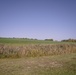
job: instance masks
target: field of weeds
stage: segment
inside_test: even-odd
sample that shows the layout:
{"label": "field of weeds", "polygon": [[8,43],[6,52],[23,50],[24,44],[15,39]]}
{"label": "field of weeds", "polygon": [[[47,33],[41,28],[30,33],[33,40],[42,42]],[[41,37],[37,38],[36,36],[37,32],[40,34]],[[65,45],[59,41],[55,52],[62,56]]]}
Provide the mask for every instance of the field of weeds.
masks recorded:
{"label": "field of weeds", "polygon": [[15,44],[12,45],[8,44],[10,45],[4,44],[0,44],[0,58],[13,58],[26,57],[33,57],[46,56],[58,55],[72,53],[76,53],[76,44],[33,44],[25,45],[21,45],[17,46],[19,45],[13,45]]}
{"label": "field of weeds", "polygon": [[31,57],[27,58],[29,57],[24,58],[10,59],[11,58],[6,59],[8,58],[2,59],[0,59],[0,75],[76,75],[76,53],[71,53],[73,54],[67,54],[57,55],[49,56],[35,57]]}

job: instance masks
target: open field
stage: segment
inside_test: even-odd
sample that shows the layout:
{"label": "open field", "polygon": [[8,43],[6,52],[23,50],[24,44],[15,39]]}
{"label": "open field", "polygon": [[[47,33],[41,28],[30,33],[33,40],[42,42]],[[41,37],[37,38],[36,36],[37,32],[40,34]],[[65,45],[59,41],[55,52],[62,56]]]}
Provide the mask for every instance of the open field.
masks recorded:
{"label": "open field", "polygon": [[41,40],[37,40],[29,39],[17,38],[0,38],[0,43],[9,44],[21,45],[22,44],[46,44],[59,43],[57,42],[47,41]]}
{"label": "open field", "polygon": [[0,75],[76,75],[76,43],[72,42],[57,42],[49,41],[39,40],[23,39],[19,39],[13,38],[15,39],[7,38],[0,38]]}
{"label": "open field", "polygon": [[69,44],[67,43],[72,44],[76,44],[76,42],[63,42],[55,41],[51,41],[39,40],[28,39],[24,38],[26,39],[20,38],[0,38],[0,43],[5,44],[13,44],[17,45],[26,44],[67,44],[65,43]]}
{"label": "open field", "polygon": [[76,53],[71,53],[73,54],[67,54],[57,55],[49,56],[37,57],[21,58],[17,59],[19,58],[15,59],[13,59],[7,58],[9,59],[5,58],[6,59],[0,59],[0,75],[76,75]]}

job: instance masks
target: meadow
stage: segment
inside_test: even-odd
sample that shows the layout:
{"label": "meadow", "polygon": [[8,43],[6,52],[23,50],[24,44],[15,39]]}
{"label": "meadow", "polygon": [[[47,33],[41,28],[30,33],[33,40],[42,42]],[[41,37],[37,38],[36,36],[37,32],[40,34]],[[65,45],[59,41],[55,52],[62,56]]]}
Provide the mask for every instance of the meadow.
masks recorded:
{"label": "meadow", "polygon": [[50,41],[38,40],[34,39],[30,39],[14,38],[0,38],[0,75],[76,75],[76,43],[74,42],[64,42]]}

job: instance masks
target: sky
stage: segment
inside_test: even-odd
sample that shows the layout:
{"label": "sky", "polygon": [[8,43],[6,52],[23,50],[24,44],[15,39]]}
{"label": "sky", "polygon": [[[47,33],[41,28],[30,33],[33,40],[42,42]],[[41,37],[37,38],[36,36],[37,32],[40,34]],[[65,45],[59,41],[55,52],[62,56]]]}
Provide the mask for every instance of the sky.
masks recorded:
{"label": "sky", "polygon": [[72,38],[72,39],[76,39],[76,0],[0,0],[0,37],[11,37],[28,38],[45,39],[51,39],[51,38],[55,40],[60,40]]}

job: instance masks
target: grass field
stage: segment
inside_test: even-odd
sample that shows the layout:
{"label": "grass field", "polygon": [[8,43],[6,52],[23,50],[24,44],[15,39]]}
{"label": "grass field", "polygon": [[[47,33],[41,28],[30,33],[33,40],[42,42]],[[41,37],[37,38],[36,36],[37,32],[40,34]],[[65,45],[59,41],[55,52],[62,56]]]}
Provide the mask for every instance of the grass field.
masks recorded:
{"label": "grass field", "polygon": [[11,58],[5,59],[7,58],[3,59],[0,59],[0,75],[76,75],[76,53],[71,53],[73,54],[69,54],[65,55],[67,54],[59,55],[50,56],[36,57],[22,58],[16,59],[9,59]]}
{"label": "grass field", "polygon": [[7,44],[13,44],[17,45],[26,44],[62,44],[67,43],[68,45],[68,43],[72,44],[76,44],[76,42],[63,42],[55,41],[51,41],[39,40],[26,39],[20,38],[0,38],[0,43]]}
{"label": "grass field", "polygon": [[11,44],[50,44],[55,42],[50,41],[38,40],[27,39],[17,38],[0,38],[0,43]]}
{"label": "grass field", "polygon": [[36,40],[26,39],[12,38],[14,39],[10,38],[0,38],[0,75],[76,75],[76,43],[72,42],[60,42],[52,41]]}

